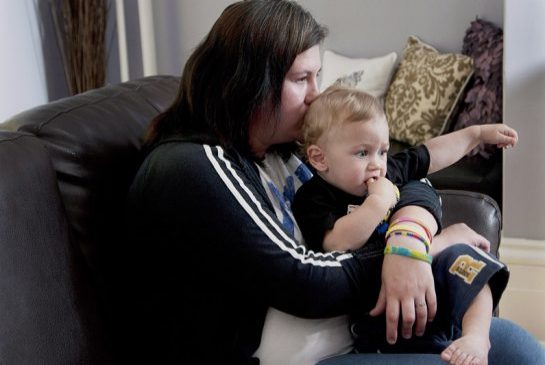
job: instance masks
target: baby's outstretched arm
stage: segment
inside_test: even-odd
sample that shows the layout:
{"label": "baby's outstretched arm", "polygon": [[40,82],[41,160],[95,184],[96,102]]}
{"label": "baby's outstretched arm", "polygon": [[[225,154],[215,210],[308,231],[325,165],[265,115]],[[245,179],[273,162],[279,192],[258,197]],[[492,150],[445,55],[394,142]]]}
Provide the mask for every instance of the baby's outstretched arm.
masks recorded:
{"label": "baby's outstretched arm", "polygon": [[504,124],[490,124],[486,125],[478,125],[472,126],[450,133],[433,138],[425,142],[425,146],[427,147],[430,154],[430,164],[428,173],[432,173],[447,167],[456,162],[478,145],[480,143],[493,144],[500,148],[514,147],[518,141],[518,135],[516,131],[510,127]]}

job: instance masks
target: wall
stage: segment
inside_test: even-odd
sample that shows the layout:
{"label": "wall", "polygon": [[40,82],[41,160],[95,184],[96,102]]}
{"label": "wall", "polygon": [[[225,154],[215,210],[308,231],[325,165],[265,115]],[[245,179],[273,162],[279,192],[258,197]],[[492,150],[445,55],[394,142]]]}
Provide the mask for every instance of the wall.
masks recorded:
{"label": "wall", "polygon": [[545,241],[545,119],[545,2],[541,0],[505,0],[505,7],[504,100],[504,120],[517,129],[520,137],[520,143],[517,148],[504,154],[504,198],[506,209],[504,215],[504,236]]}
{"label": "wall", "polygon": [[[155,51],[153,55],[146,54],[146,58],[154,57],[155,70],[156,74],[180,75],[187,59],[195,47],[206,35],[215,21],[226,6],[233,2],[232,0],[163,0],[159,1],[145,0],[115,0],[117,10],[121,1],[125,17],[125,23],[126,43],[120,46],[126,48],[128,59],[128,69],[129,79],[141,78],[149,73],[144,70],[141,41],[154,43]],[[146,37],[141,37],[139,6],[145,4],[148,9],[150,4],[145,1],[151,2],[151,14],[147,13],[143,15],[147,21],[153,23],[153,34],[146,34]],[[117,46],[118,40],[116,36],[115,41]]]}
{"label": "wall", "polygon": [[464,34],[470,23],[477,15],[502,27],[503,21],[503,8],[500,0],[389,0],[342,0],[338,1],[318,0],[299,0],[301,4],[311,11],[318,20],[329,27],[330,33],[323,47],[332,49],[346,56],[359,57],[373,57],[395,51],[401,56],[408,35],[417,35],[424,41],[436,46],[440,51],[456,52],[461,50]]}
{"label": "wall", "polygon": [[[335,2],[324,0],[301,0],[302,5],[308,8],[320,21],[329,26],[330,34],[324,45],[348,56],[372,56],[384,54],[393,50],[401,54],[408,34],[415,34],[444,51],[458,51],[461,47],[463,35],[470,21],[477,15],[502,25],[502,8],[499,0],[389,0],[340,0]],[[16,94],[4,86],[5,94],[12,98],[4,99],[0,109],[10,114],[44,102],[54,100],[68,95],[67,89],[49,10],[49,0],[27,0],[15,2],[0,0],[1,12],[3,42],[13,42],[11,49],[26,52],[2,69],[7,74],[2,80],[16,78],[22,94]],[[187,59],[196,45],[201,41],[221,12],[233,0],[140,0],[151,3],[153,14],[145,14],[153,19],[154,29],[156,73],[180,75]],[[144,76],[138,5],[140,1],[130,0],[110,0],[107,41],[108,57],[107,84],[121,81],[117,32],[116,10],[118,3],[122,3],[125,13],[125,25],[129,80]],[[14,73],[12,69],[21,69],[22,64],[27,73]],[[391,24],[395,24],[395,30],[388,28]],[[27,86],[25,78],[32,78]],[[37,92],[41,92],[39,97],[33,96]],[[5,50],[4,46],[0,43],[0,49]]]}
{"label": "wall", "polygon": [[[5,121],[8,117],[29,108],[70,95],[69,94],[52,19],[49,0],[22,0],[16,1],[0,0],[0,51],[2,55],[0,61],[0,121]],[[108,17],[106,40],[108,53],[106,82],[119,82],[119,69],[118,48],[111,44],[116,41],[114,32],[115,28],[115,9],[112,0]]]}
{"label": "wall", "polygon": [[[503,8],[500,0],[360,0],[299,0],[319,21],[329,27],[330,33],[324,45],[325,48],[330,48],[347,56],[371,57],[395,51],[401,54],[408,35],[415,34],[444,51],[457,51],[461,49],[463,37],[470,22],[478,16],[493,22],[498,25],[503,26]],[[156,34],[158,73],[179,74],[193,49],[207,33],[215,20],[224,8],[234,1],[222,0],[164,0],[154,3],[154,14]],[[131,5],[125,0],[126,7]],[[395,24],[395,29],[389,28]]]}
{"label": "wall", "polygon": [[0,59],[0,107],[0,121],[20,111],[32,106],[47,102],[47,91],[45,82],[44,65],[40,50],[41,46],[35,4],[33,0],[24,0],[14,1],[0,0],[0,47],[2,55]]}
{"label": "wall", "polygon": [[500,314],[526,327],[545,344],[545,315],[543,311],[545,303],[545,157],[545,2],[541,0],[505,0],[504,59],[504,121],[518,130],[520,141],[515,149],[504,152],[503,183],[504,215],[503,239],[500,252],[502,259],[511,267],[511,279],[501,304]]}
{"label": "wall", "polygon": [[159,74],[172,74],[177,75],[181,74],[184,65],[191,52],[206,35],[225,7],[234,1],[227,0],[201,0],[197,1],[187,0],[163,0],[154,3],[154,18],[156,27],[157,66]]}

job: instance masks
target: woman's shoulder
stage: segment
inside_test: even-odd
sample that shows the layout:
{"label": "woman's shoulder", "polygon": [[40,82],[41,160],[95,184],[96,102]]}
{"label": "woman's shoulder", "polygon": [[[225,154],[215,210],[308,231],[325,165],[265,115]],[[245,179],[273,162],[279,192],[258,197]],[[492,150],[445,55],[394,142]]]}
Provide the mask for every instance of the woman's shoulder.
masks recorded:
{"label": "woman's shoulder", "polygon": [[140,169],[148,176],[151,174],[155,176],[163,177],[176,175],[181,176],[190,176],[193,178],[205,179],[209,176],[214,176],[231,171],[237,171],[244,170],[248,162],[235,152],[224,148],[218,145],[213,145],[180,139],[171,139],[156,145],[147,155]]}
{"label": "woman's shoulder", "polygon": [[217,139],[207,134],[193,132],[189,133],[180,133],[168,135],[163,137],[147,148],[146,154],[148,157],[155,158],[159,157],[162,161],[167,162],[171,160],[167,157],[176,157],[176,159],[187,159],[198,158],[204,155],[206,151],[206,145],[210,148],[216,147],[218,144]]}
{"label": "woman's shoulder", "polygon": [[154,166],[179,167],[189,163],[201,163],[205,161],[206,153],[206,145],[198,143],[180,140],[169,140],[156,145],[147,153],[146,162]]}

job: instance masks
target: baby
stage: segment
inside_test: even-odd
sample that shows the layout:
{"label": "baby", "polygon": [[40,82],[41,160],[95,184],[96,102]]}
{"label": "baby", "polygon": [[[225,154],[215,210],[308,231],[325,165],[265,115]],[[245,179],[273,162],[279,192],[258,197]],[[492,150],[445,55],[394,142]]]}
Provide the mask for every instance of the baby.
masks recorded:
{"label": "baby", "polygon": [[[436,218],[440,230],[441,207],[434,188],[418,180],[455,162],[481,142],[506,147],[514,146],[518,139],[516,131],[503,124],[475,126],[434,138],[424,144],[388,157],[389,134],[387,121],[381,105],[376,98],[362,91],[338,86],[331,86],[310,105],[303,127],[304,150],[308,161],[316,171],[315,176],[298,190],[293,205],[293,211],[307,245],[317,251],[350,251],[361,259],[362,263],[376,272],[375,281],[369,284],[368,310],[372,308],[380,289],[383,254],[393,254],[431,263],[438,299],[438,314],[423,335],[411,340],[401,339],[396,345],[384,342],[385,335],[378,342],[376,332],[384,333],[384,322],[379,323],[371,316],[355,316],[352,331],[356,338],[356,352],[441,352],[442,359],[453,364],[486,364],[489,347],[489,329],[493,310],[507,284],[508,274],[506,267],[490,254],[469,245],[432,245],[433,234],[428,226],[417,220],[401,217],[390,223],[388,217],[404,205],[424,205]],[[410,243],[410,248],[394,245],[401,236]],[[480,247],[489,250],[489,244],[483,237]],[[399,202],[396,185],[400,191]]]}

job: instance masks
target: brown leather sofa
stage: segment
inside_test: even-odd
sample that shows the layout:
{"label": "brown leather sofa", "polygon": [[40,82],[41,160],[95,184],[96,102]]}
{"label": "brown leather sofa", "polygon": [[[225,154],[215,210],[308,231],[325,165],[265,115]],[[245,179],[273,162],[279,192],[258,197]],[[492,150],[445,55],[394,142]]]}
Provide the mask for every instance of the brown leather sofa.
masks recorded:
{"label": "brown leather sofa", "polygon": [[[125,284],[120,275],[128,247],[124,246],[122,223],[125,194],[142,158],[141,138],[150,119],[170,104],[176,94],[178,78],[171,76],[155,76],[102,88],[37,107],[14,116],[0,126],[0,364],[93,364],[126,363],[127,351],[137,353],[138,349],[122,346],[125,326],[121,318],[128,304],[124,299]],[[501,219],[497,203],[485,195],[464,191],[442,190],[445,224],[463,221],[490,239],[496,253],[499,244]]]}

